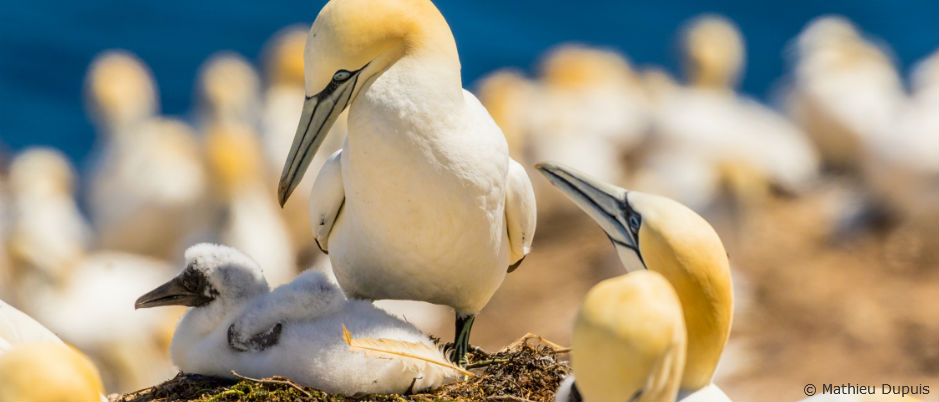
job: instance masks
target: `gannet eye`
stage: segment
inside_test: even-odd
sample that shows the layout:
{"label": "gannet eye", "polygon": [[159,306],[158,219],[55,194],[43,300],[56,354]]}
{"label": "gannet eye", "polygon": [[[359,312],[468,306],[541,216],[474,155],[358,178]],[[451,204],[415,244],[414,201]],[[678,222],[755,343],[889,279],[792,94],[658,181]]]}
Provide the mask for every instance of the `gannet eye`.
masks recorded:
{"label": "gannet eye", "polygon": [[345,81],[351,77],[352,73],[346,70],[338,70],[334,75],[332,79],[337,82],[341,82]]}
{"label": "gannet eye", "polygon": [[629,227],[632,232],[637,233],[640,227],[640,218],[636,215],[633,215],[629,216],[628,221]]}

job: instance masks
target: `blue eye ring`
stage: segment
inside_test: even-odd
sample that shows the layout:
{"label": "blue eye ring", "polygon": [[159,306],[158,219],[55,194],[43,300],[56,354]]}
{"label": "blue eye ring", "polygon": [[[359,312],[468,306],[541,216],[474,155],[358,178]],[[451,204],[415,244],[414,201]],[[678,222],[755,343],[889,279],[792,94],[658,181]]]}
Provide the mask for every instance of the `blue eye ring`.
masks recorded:
{"label": "blue eye ring", "polygon": [[640,225],[640,221],[639,217],[635,215],[631,215],[628,219],[628,223],[630,228],[633,232],[638,232]]}
{"label": "blue eye ring", "polygon": [[332,81],[342,82],[347,80],[351,77],[352,73],[346,70],[338,70],[334,75],[332,79],[334,80]]}

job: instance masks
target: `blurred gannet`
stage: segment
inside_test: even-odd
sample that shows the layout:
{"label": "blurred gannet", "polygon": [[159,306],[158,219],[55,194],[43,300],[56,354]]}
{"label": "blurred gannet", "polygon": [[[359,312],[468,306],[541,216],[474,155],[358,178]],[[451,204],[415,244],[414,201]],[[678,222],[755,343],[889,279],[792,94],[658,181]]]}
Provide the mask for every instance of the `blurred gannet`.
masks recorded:
{"label": "blurred gannet", "polygon": [[456,45],[446,21],[429,0],[332,0],[322,9],[310,31],[306,46],[306,99],[296,136],[284,167],[278,191],[282,205],[296,187],[329,128],[342,110],[351,104],[348,120],[349,132],[343,149],[334,154],[321,170],[314,185],[311,206],[312,222],[320,248],[329,251],[336,278],[349,297],[372,299],[411,299],[452,306],[457,314],[454,359],[459,362],[467,352],[469,335],[476,314],[483,308],[506,276],[528,253],[535,227],[535,207],[532,186],[522,166],[509,159],[505,137],[474,95],[462,89]]}
{"label": "blurred gannet", "polygon": [[90,67],[86,79],[85,88],[87,103],[92,120],[96,123],[98,131],[112,135],[130,130],[137,124],[146,119],[153,117],[159,110],[157,91],[152,74],[143,62],[131,53],[120,50],[110,50],[97,55]]}
{"label": "blurred gannet", "polygon": [[255,127],[259,124],[260,93],[261,87],[260,79],[252,66],[241,56],[232,52],[220,52],[213,55],[201,66],[199,79],[201,118],[203,126],[210,125],[214,122],[222,121],[240,123]]}
{"label": "blurred gannet", "polygon": [[733,313],[733,293],[727,255],[717,234],[707,221],[685,206],[664,197],[627,190],[597,181],[575,170],[550,163],[543,163],[537,167],[547,178],[601,226],[613,243],[620,259],[628,272],[647,269],[661,273],[674,287],[681,302],[687,330],[687,349],[686,362],[679,391],[686,392],[709,389],[718,361],[729,336]]}
{"label": "blurred gannet", "polygon": [[794,44],[794,62],[793,82],[789,99],[790,114],[810,133],[828,165],[855,170],[861,162],[864,143],[882,135],[892,135],[894,119],[902,105],[904,94],[903,84],[886,51],[862,37],[850,21],[841,16],[824,16],[811,21],[799,35]]}
{"label": "blurred gannet", "polygon": [[24,313],[0,300],[0,374],[0,401],[48,402],[69,401],[85,402],[99,400],[106,400],[103,395],[104,390],[98,371],[90,360],[79,351],[67,345],[48,329]]}
{"label": "blurred gannet", "polygon": [[672,401],[676,398],[685,362],[686,332],[680,303],[675,291],[666,279],[656,271],[638,271],[600,282],[588,292],[576,316],[573,329],[571,355],[572,367],[577,376],[576,386],[572,377],[566,379],[556,395],[556,402],[590,401]]}
{"label": "blurred gannet", "polygon": [[203,228],[205,191],[208,183],[199,145],[191,128],[181,121],[175,119],[155,118],[142,122],[129,132],[108,138],[93,171],[88,195],[90,213],[102,247],[168,258],[181,249]]}
{"label": "blurred gannet", "polygon": [[172,280],[140,297],[135,304],[136,309],[179,304],[191,307],[182,318],[173,337],[171,352],[173,362],[184,372],[233,378],[232,370],[242,375],[263,378],[279,375],[328,392],[400,393],[412,387],[417,390],[438,386],[459,376],[452,368],[402,360],[367,356],[350,349],[350,345],[343,341],[343,325],[357,338],[380,338],[423,345],[437,355],[436,360],[446,363],[446,359],[428,338],[412,326],[381,311],[366,301],[346,299],[339,288],[319,272],[307,271],[292,282],[270,291],[259,266],[247,256],[232,248],[213,244],[199,244],[186,250],[186,268]]}
{"label": "blurred gannet", "polygon": [[[654,124],[654,140],[643,168],[636,175],[635,180],[640,189],[667,194],[699,210],[707,207],[719,183],[729,182],[732,191],[742,198],[753,198],[758,202],[771,183],[789,191],[802,191],[810,186],[818,173],[818,156],[805,134],[777,113],[751,99],[736,95],[733,90],[743,65],[744,51],[741,35],[731,22],[719,16],[705,16],[695,19],[685,30],[683,37],[684,63],[691,86],[686,88],[658,87]],[[754,179],[739,180],[742,176]]]}
{"label": "blurred gannet", "polygon": [[271,193],[272,187],[267,180],[267,172],[257,135],[249,126],[232,122],[226,123],[218,122],[209,129],[205,142],[208,163],[216,190],[213,195],[221,212],[218,233],[219,241],[242,250],[266,269],[266,276],[271,284],[277,286],[291,281],[297,272],[294,247],[285,222]]}
{"label": "blurred gannet", "polygon": [[[27,281],[56,282],[66,275],[68,267],[82,256],[92,241],[92,231],[81,214],[74,198],[76,182],[75,172],[65,156],[56,150],[48,148],[32,148],[17,154],[10,167],[10,187],[12,198],[12,221],[7,245],[17,270],[13,279],[20,286]],[[38,274],[42,277],[30,277]]]}

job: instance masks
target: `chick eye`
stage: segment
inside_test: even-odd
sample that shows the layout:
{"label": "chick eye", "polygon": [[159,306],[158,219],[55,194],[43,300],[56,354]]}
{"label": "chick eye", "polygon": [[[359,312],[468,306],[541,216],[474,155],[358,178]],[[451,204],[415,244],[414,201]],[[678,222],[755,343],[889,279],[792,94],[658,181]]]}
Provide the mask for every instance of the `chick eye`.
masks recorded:
{"label": "chick eye", "polygon": [[629,229],[635,233],[638,232],[640,225],[640,221],[639,217],[635,215],[631,215],[628,219]]}
{"label": "chick eye", "polygon": [[341,82],[345,81],[351,77],[352,73],[346,70],[340,70],[335,73],[333,77],[333,81]]}

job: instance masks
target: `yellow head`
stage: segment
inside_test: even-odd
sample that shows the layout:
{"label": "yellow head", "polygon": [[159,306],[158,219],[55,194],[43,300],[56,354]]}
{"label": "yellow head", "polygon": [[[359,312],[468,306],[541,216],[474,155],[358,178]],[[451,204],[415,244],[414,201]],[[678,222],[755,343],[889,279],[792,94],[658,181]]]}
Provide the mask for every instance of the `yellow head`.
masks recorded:
{"label": "yellow head", "polygon": [[223,194],[229,195],[262,182],[267,175],[264,171],[264,162],[260,150],[261,145],[255,132],[250,128],[244,125],[235,123],[220,123],[212,126],[209,130],[205,140],[205,149],[210,170]]}
{"label": "yellow head", "polygon": [[66,157],[60,151],[50,148],[39,147],[29,149],[17,155],[11,163],[9,175],[11,188],[14,194],[21,194],[28,193],[71,197],[73,193],[76,174]]}
{"label": "yellow head", "polygon": [[101,400],[104,390],[98,371],[92,362],[79,351],[67,345],[56,343],[23,344],[0,354],[0,393],[0,400],[5,401],[40,402],[93,402]]}
{"label": "yellow head", "polygon": [[743,65],[745,54],[742,36],[736,26],[730,21],[723,17],[714,15],[704,15],[693,20],[685,29],[682,43],[686,73],[693,85],[707,88],[728,89],[734,86],[738,80]]}
{"label": "yellow head", "polygon": [[260,81],[254,69],[243,57],[231,52],[223,52],[214,55],[202,66],[200,76],[200,86],[203,100],[211,113],[216,120],[237,120],[244,121],[245,116],[250,116],[257,107],[260,90]]}
{"label": "yellow head", "polygon": [[544,162],[537,167],[555,185],[601,226],[613,243],[626,269],[631,272],[646,269],[661,273],[674,287],[682,304],[688,335],[688,345],[686,363],[681,385],[681,390],[695,390],[710,383],[731,329],[733,312],[733,295],[728,258],[720,238],[707,221],[686,206],[664,197],[624,189],[594,180],[576,170]]}
{"label": "yellow head", "polygon": [[679,300],[673,288],[662,275],[652,271],[638,271],[601,282],[589,291],[575,319],[572,342],[572,366],[575,373],[577,386],[586,401],[659,401],[674,400],[677,394],[685,359],[686,332]]}
{"label": "yellow head", "polygon": [[541,78],[547,86],[564,89],[573,90],[614,85],[633,85],[638,82],[629,63],[621,54],[611,51],[572,45],[565,45],[552,50],[548,56],[541,64]]}
{"label": "yellow head", "polygon": [[304,83],[304,63],[303,54],[309,26],[297,25],[292,25],[281,30],[274,35],[265,46],[265,72],[267,81],[271,85],[284,85],[302,87]]}
{"label": "yellow head", "polygon": [[150,116],[158,111],[157,92],[151,72],[136,56],[125,51],[111,50],[98,55],[90,66],[86,79],[86,97],[91,111],[98,123],[111,130],[119,130]]}
{"label": "yellow head", "polygon": [[304,52],[305,86],[306,98],[297,131],[283,170],[278,190],[281,206],[301,179],[320,144],[340,113],[355,99],[358,93],[368,88],[373,80],[402,58],[411,57],[414,62],[426,66],[433,66],[441,74],[425,78],[439,84],[440,92],[460,97],[462,93],[459,76],[459,62],[454,39],[444,18],[429,0],[332,0],[324,6],[309,32]]}

